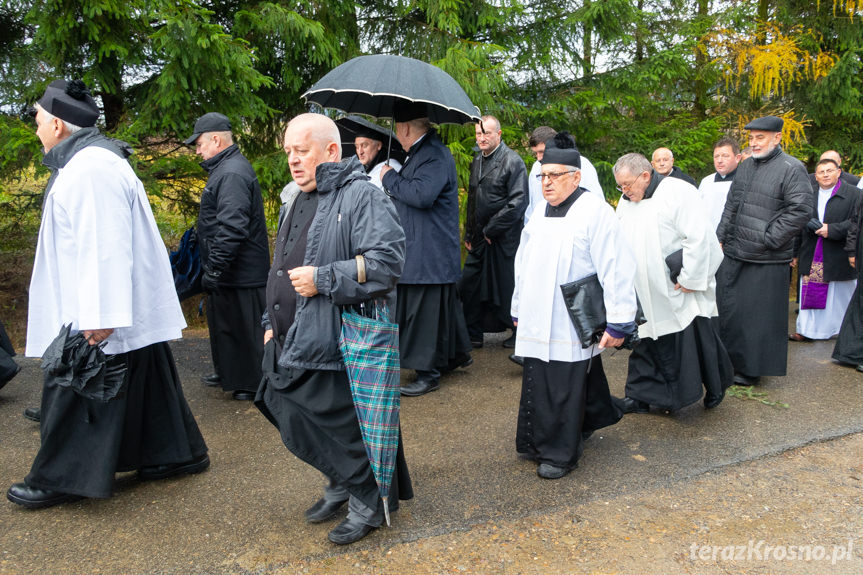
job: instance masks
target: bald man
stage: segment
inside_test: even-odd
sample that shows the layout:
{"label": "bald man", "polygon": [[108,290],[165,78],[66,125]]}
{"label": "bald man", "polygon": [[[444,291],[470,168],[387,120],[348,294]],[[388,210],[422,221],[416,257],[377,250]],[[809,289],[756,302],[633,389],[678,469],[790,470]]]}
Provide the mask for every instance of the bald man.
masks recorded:
{"label": "bald man", "polygon": [[[861,185],[861,178],[855,175],[841,169],[842,159],[839,153],[834,150],[828,150],[821,154],[819,161],[829,160],[835,163],[840,169],[839,180],[851,186],[863,187]],[[813,190],[817,192],[819,189],[819,184],[814,173],[810,173],[809,177]]]}
{"label": "bald man", "polygon": [[[372,184],[356,156],[342,162],[339,132],[334,122],[321,114],[303,114],[290,121],[283,140],[294,185],[289,187],[277,236],[273,264],[266,283],[267,310],[264,316],[264,377],[254,403],[278,429],[288,450],[323,473],[328,481],[322,498],[304,513],[308,523],[318,523],[331,519],[348,502],[348,517],[329,532],[330,542],[349,545],[365,536],[383,521],[383,505],[363,442],[339,344],[341,306],[357,304],[375,299],[386,301],[391,315],[395,313],[395,287],[404,263],[405,237],[394,207],[383,191]],[[400,444],[389,500],[390,511],[398,508],[399,498],[412,498],[412,489]]]}
{"label": "bald man", "polygon": [[692,177],[685,173],[678,167],[674,166],[674,157],[671,150],[665,147],[661,147],[654,150],[651,163],[654,169],[659,175],[681,179],[697,187],[698,185]]}

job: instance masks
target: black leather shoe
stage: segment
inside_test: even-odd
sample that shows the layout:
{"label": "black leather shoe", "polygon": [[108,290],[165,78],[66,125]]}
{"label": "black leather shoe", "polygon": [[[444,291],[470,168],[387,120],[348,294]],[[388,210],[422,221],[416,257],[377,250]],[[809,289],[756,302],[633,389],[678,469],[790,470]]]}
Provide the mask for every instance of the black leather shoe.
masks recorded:
{"label": "black leather shoe", "polygon": [[856,370],[859,372],[863,372],[863,364],[856,366]]}
{"label": "black leather shoe", "polygon": [[511,336],[502,342],[502,347],[508,349],[514,349],[516,345],[516,331],[514,330]]}
{"label": "black leather shoe", "polygon": [[40,422],[41,418],[41,408],[30,407],[23,410],[23,415],[25,418],[35,422]]}
{"label": "black leather shoe", "polygon": [[426,378],[422,377],[418,377],[415,381],[406,385],[401,387],[401,394],[407,396],[420,396],[439,389],[440,385],[439,379]]}
{"label": "black leather shoe", "polygon": [[635,400],[629,397],[624,397],[622,401],[623,413],[635,413],[642,414],[649,413],[649,404],[641,401]]}
{"label": "black leather shoe", "polygon": [[196,474],[202,472],[208,468],[210,464],[209,456],[206,454],[192,460],[180,463],[143,467],[138,470],[138,478],[141,480],[159,480],[182,474]]}
{"label": "black leather shoe", "polygon": [[513,354],[510,354],[508,357],[509,360],[523,367],[524,365],[524,357]]}
{"label": "black leather shoe", "polygon": [[78,495],[71,494],[48,490],[44,490],[31,487],[22,482],[13,484],[7,491],[7,499],[12,502],[29,509],[34,509],[45,508],[64,503],[76,501],[84,498]]}
{"label": "black leather shoe", "polygon": [[305,518],[310,523],[318,523],[323,522],[335,516],[338,511],[348,500],[336,501],[331,501],[321,498],[310,508],[305,511]]}
{"label": "black leather shoe", "polygon": [[558,479],[563,477],[569,473],[574,468],[567,468],[555,466],[547,463],[541,463],[537,469],[537,475],[542,478],[547,479]]}
{"label": "black leather shoe", "polygon": [[706,409],[712,409],[718,406],[722,402],[725,395],[725,391],[718,395],[705,395],[703,402]]}
{"label": "black leather shoe", "polygon": [[755,377],[747,376],[739,373],[735,373],[733,380],[734,385],[751,386],[759,383],[761,377],[753,376]]}
{"label": "black leather shoe", "polygon": [[468,356],[466,360],[456,366],[456,369],[461,368],[466,368],[472,365],[474,362],[473,358]]}
{"label": "black leather shoe", "polygon": [[209,387],[218,387],[221,383],[221,377],[216,373],[200,377],[203,384]]}
{"label": "black leather shoe", "polygon": [[353,522],[347,518],[328,533],[328,539],[333,543],[340,545],[345,545],[353,543],[363,538],[377,527],[363,523]]}
{"label": "black leather shoe", "polygon": [[235,390],[232,394],[233,399],[243,401],[250,401],[255,399],[256,392],[247,390]]}

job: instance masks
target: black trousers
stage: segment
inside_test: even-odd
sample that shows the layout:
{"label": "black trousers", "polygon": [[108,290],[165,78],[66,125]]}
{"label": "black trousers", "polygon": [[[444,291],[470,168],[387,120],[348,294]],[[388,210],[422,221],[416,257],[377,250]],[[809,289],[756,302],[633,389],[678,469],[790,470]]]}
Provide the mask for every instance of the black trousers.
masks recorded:
{"label": "black trousers", "polygon": [[255,391],[261,379],[261,360],[263,353],[263,328],[261,324],[261,317],[265,309],[265,287],[258,288],[236,289],[223,288],[208,294],[207,303],[207,318],[210,337],[211,352],[216,373],[221,377],[221,385],[224,391],[242,390]]}

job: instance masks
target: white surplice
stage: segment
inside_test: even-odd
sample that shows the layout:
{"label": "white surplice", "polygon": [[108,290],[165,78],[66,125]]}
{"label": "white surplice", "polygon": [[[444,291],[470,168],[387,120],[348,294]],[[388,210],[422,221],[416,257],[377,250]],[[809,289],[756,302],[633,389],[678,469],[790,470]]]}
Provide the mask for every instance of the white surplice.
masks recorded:
{"label": "white surplice", "polygon": [[368,174],[371,179],[371,183],[378,187],[379,189],[383,189],[383,185],[381,179],[381,171],[383,166],[388,164],[391,167],[397,172],[400,172],[402,165],[396,160],[391,158],[386,162],[382,162],[373,167],[371,171]]}
{"label": "white surplice", "polygon": [[45,200],[30,288],[26,356],[40,357],[64,324],[72,324],[73,330],[104,329],[111,328],[115,330],[107,340],[105,353],[114,354],[139,349],[151,344],[179,338],[186,325],[175,289],[167,251],[156,224],[143,186],[126,160],[103,148],[91,146],[78,151],[59,171]]}
{"label": "white surplice", "polygon": [[[526,225],[536,208],[541,202],[544,210],[544,200],[541,183],[536,177],[541,171],[541,162],[535,161],[532,167],[528,179],[529,202],[524,215],[524,222]],[[587,157],[581,156],[581,169],[582,178],[579,186],[591,192],[604,201],[605,197],[595,168]]]}
{"label": "white surplice", "polygon": [[[638,265],[636,277],[636,290],[647,321],[639,329],[640,338],[654,338],[684,330],[696,316],[712,317],[717,315],[715,274],[723,257],[714,229],[709,226],[706,215],[697,197],[693,194],[691,185],[679,179],[666,177],[658,185],[652,197],[636,202],[621,199],[616,210],[623,233],[634,252]],[[666,256],[683,248],[683,267],[678,279],[681,286],[696,291],[689,293],[674,289],[665,260]]]}
{"label": "white surplice", "polygon": [[715,181],[716,174],[715,172],[702,179],[698,188],[699,196],[706,214],[710,222],[711,227],[714,231],[718,228],[725,206],[728,194],[733,180],[721,181],[719,182]]}
{"label": "white surplice", "polygon": [[620,324],[634,321],[636,309],[634,283],[635,259],[624,239],[611,206],[592,193],[582,193],[562,218],[545,217],[546,202],[543,198],[536,206],[536,211],[523,230],[515,261],[515,288],[512,299],[511,314],[519,321],[516,339],[515,355],[541,359],[570,362],[585,361],[600,352],[596,345],[583,349],[570,320],[559,286],[596,273],[603,288],[607,321]]}

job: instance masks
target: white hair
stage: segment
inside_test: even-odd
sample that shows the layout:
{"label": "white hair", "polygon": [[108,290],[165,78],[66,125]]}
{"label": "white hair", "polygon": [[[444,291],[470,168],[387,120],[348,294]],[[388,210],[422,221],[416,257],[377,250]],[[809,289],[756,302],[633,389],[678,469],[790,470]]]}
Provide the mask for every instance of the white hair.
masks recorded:
{"label": "white hair", "polygon": [[[72,124],[64,120],[56,118],[61,121],[70,135],[73,134],[82,129],[82,127]],[[48,118],[49,120],[57,117],[47,111],[37,102],[33,105],[37,110],[41,110]]]}
{"label": "white hair", "polygon": [[637,153],[629,153],[619,158],[613,167],[613,174],[617,175],[620,171],[625,170],[631,175],[638,175],[644,172],[653,172],[653,167],[649,160],[641,154]]}

